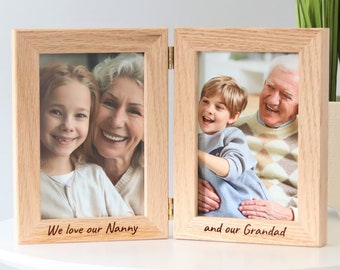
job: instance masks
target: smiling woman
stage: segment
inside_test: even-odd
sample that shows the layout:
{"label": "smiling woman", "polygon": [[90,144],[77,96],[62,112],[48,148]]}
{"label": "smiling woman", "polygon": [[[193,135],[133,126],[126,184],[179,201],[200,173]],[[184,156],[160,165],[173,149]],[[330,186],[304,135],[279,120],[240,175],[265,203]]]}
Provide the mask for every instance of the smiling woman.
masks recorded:
{"label": "smiling woman", "polygon": [[[126,77],[118,77],[103,94],[101,98],[99,110],[95,120],[96,124],[94,132],[95,144],[98,151],[105,158],[113,157],[116,159],[122,159],[122,162],[126,161],[129,165],[135,150],[136,146],[140,143],[143,138],[143,119],[144,113],[143,96],[144,90],[133,80]],[[115,184],[118,182],[120,173],[119,171],[125,171],[125,169],[119,166],[111,175],[111,181]]]}
{"label": "smiling woman", "polygon": [[88,160],[101,166],[125,201],[133,210],[136,215],[144,215],[144,59],[143,54],[133,53],[120,53],[114,58],[110,57],[106,58],[95,67],[93,73],[99,84],[100,96],[100,102],[97,114],[94,121],[94,127],[91,133],[90,139],[87,145]]}

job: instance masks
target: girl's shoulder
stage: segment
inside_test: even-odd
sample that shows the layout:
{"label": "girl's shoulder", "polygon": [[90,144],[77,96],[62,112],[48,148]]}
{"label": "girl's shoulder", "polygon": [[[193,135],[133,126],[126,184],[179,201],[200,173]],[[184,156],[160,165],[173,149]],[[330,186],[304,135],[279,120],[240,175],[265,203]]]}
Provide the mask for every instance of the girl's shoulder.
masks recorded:
{"label": "girl's shoulder", "polygon": [[104,172],[103,168],[100,166],[96,164],[92,163],[84,163],[80,164],[77,164],[75,169],[78,173],[95,174]]}
{"label": "girl's shoulder", "polygon": [[83,164],[79,164],[77,165],[75,170],[76,176],[77,181],[82,181],[100,184],[101,185],[107,182],[111,182],[108,178],[102,167],[96,164],[92,163],[85,163]]}

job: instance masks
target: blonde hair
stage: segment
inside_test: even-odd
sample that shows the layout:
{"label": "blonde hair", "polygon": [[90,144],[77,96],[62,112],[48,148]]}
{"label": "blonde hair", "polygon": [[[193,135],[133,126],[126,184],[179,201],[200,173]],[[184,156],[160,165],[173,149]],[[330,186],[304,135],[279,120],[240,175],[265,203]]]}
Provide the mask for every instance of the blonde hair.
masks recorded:
{"label": "blonde hair", "polygon": [[[95,115],[98,106],[99,98],[98,86],[96,81],[92,73],[84,66],[80,65],[76,66],[64,64],[52,64],[45,67],[40,70],[40,107],[42,107],[41,104],[48,98],[52,91],[61,86],[77,81],[84,85],[89,89],[91,97],[91,102],[89,124],[89,129],[88,134],[90,134],[90,130],[93,128],[92,119]],[[84,143],[74,151],[71,155],[71,159],[73,163],[80,163],[85,162],[85,156],[83,148]]]}
{"label": "blonde hair", "polygon": [[204,84],[201,94],[200,99],[204,97],[209,97],[217,95],[221,95],[223,97],[225,105],[229,111],[231,117],[234,117],[238,113],[240,113],[246,108],[248,100],[248,94],[245,88],[239,86],[237,82],[234,78],[227,76],[219,76],[212,78]]}

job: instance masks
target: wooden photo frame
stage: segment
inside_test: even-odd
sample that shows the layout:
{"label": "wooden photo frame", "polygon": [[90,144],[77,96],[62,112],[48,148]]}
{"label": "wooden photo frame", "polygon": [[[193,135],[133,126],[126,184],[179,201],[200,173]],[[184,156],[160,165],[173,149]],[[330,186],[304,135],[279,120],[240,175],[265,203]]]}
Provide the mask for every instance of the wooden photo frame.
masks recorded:
{"label": "wooden photo frame", "polygon": [[[327,150],[328,128],[328,66],[329,36],[328,29],[314,29],[228,28],[176,28],[175,33],[175,67],[174,120],[175,124],[174,145],[174,239],[187,239],[291,245],[312,246],[324,246],[327,238]],[[198,216],[198,178],[197,141],[198,65],[198,56],[199,52],[254,52],[295,53],[299,54],[299,71],[300,77],[299,84],[298,169],[298,220],[291,221],[238,218],[206,217]]]}
{"label": "wooden photo frame", "polygon": [[[167,123],[168,119],[167,102],[168,44],[167,29],[19,29],[13,30],[13,111],[14,155],[15,201],[17,234],[18,242],[22,244],[31,243],[124,240],[166,238],[168,234],[168,128]],[[139,52],[144,54],[144,104],[146,105],[144,119],[144,215],[128,217],[75,218],[69,219],[41,219],[40,208],[40,141],[39,128],[40,124],[39,105],[39,55],[45,54],[121,53],[124,52]]]}

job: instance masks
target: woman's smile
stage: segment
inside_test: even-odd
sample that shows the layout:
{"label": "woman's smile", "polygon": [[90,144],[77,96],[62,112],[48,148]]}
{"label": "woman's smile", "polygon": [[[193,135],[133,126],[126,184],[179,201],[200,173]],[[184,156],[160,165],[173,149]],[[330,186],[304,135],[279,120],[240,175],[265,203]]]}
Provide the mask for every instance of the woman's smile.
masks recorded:
{"label": "woman's smile", "polygon": [[102,130],[102,135],[107,139],[114,142],[122,142],[128,139],[129,138],[125,136],[115,135],[117,134],[112,135]]}
{"label": "woman's smile", "polygon": [[108,159],[124,158],[130,162],[136,147],[144,138],[144,89],[136,83],[133,79],[125,77],[118,77],[102,95],[101,101],[96,119],[96,124],[94,138],[94,143],[100,155]]}

